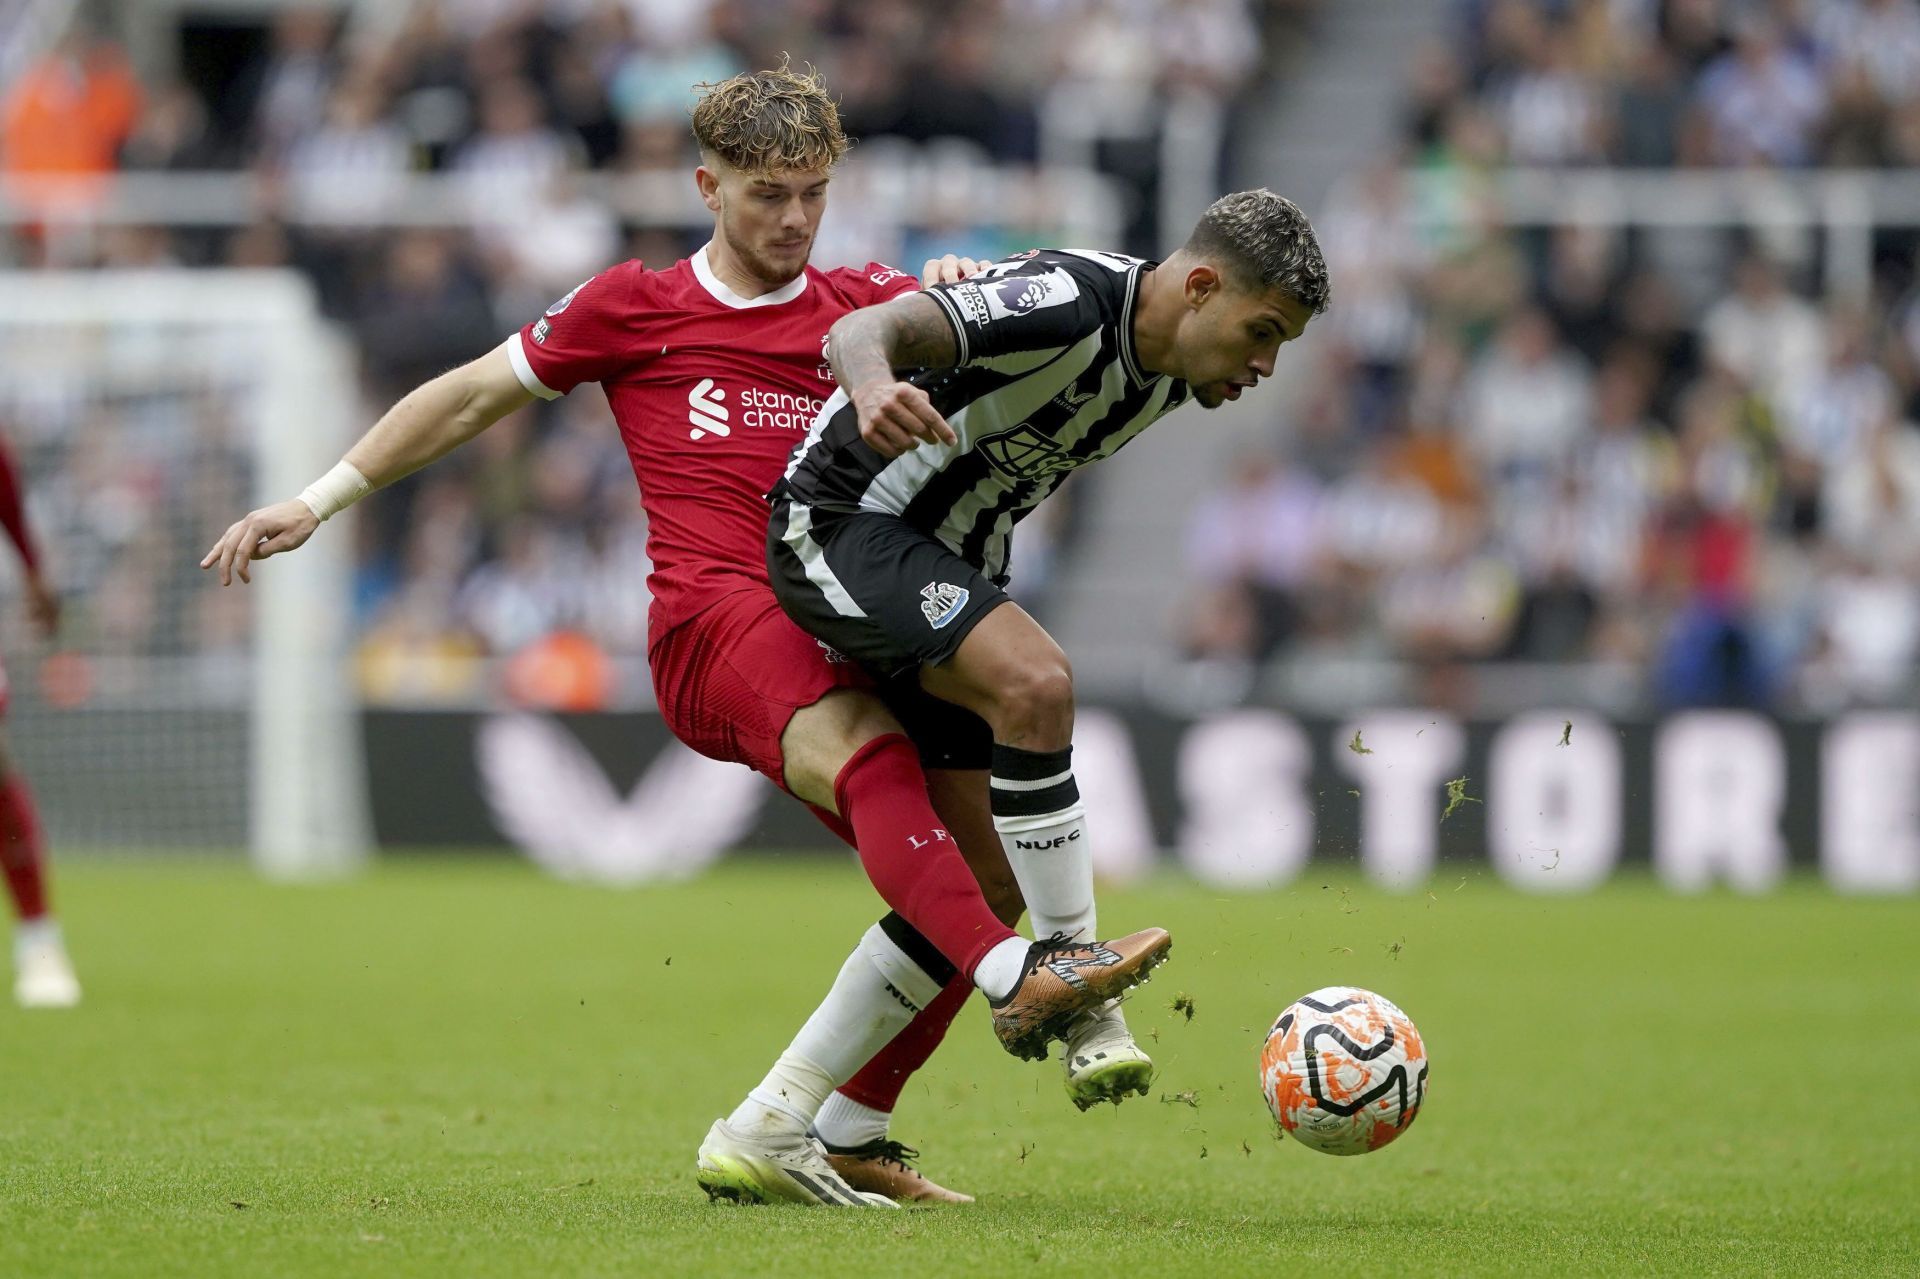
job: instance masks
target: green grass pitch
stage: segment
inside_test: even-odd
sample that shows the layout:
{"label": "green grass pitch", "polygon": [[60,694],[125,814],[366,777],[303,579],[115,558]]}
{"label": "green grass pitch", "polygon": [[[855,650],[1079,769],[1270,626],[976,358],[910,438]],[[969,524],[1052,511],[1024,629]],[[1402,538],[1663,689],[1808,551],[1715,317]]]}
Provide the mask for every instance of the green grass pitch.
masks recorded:
{"label": "green grass pitch", "polygon": [[[1455,869],[1425,892],[1389,898],[1323,868],[1278,893],[1227,897],[1173,878],[1102,898],[1110,931],[1163,923],[1177,938],[1172,962],[1131,1004],[1132,1025],[1155,1042],[1163,1073],[1152,1099],[1078,1115],[1064,1097],[1056,1064],[1023,1065],[1000,1052],[976,1003],[904,1100],[895,1127],[935,1177],[981,1196],[971,1209],[856,1213],[709,1205],[690,1178],[696,1144],[782,1048],[878,905],[849,862],[800,857],[736,862],[697,882],[625,893],[565,886],[511,862],[412,861],[332,887],[271,887],[233,863],[73,862],[55,884],[88,1000],[72,1014],[0,1010],[0,1275],[513,1275],[1376,1274],[1915,1273],[1920,1254],[1920,900],[1840,900],[1808,881],[1768,898],[1674,898],[1632,877],[1591,898],[1529,899]],[[1368,1157],[1335,1160],[1274,1139],[1256,1088],[1255,1057],[1267,1024],[1291,997],[1330,983],[1364,984],[1400,1002],[1423,1030],[1434,1066],[1428,1107],[1399,1143]]]}

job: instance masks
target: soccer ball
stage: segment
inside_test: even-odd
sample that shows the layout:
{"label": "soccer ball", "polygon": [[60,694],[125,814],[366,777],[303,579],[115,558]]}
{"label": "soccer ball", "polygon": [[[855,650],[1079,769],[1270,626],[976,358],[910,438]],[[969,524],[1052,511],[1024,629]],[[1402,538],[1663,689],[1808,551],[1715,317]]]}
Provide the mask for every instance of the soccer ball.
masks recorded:
{"label": "soccer ball", "polygon": [[1261,1086],[1266,1102],[1281,1130],[1313,1150],[1336,1155],[1362,1154],[1385,1146],[1412,1124],[1425,1097],[1429,1065],[1420,1035],[1404,1011],[1380,995],[1355,987],[1329,987],[1307,994],[1285,1009],[1271,1028],[1261,1054]]}

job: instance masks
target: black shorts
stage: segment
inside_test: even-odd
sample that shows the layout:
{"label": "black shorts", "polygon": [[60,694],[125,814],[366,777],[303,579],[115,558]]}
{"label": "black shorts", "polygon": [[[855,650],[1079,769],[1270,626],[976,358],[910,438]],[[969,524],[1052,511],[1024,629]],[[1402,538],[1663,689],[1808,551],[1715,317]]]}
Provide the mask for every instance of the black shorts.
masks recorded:
{"label": "black shorts", "polygon": [[[768,554],[772,589],[785,611],[804,629],[840,653],[861,663],[880,680],[882,696],[922,748],[923,759],[930,767],[988,767],[992,733],[974,714],[923,692],[918,683],[918,667],[947,662],[980,619],[1008,598],[1002,589],[940,542],[896,517],[875,513],[813,515],[819,522],[800,535],[798,548],[785,539],[791,507],[782,501],[770,528]],[[932,743],[949,743],[953,749],[943,752],[959,762],[939,762],[928,752]]]}
{"label": "black shorts", "polygon": [[972,711],[926,692],[919,684],[917,667],[880,680],[877,692],[914,744],[924,769],[991,769],[993,734],[987,722]]}

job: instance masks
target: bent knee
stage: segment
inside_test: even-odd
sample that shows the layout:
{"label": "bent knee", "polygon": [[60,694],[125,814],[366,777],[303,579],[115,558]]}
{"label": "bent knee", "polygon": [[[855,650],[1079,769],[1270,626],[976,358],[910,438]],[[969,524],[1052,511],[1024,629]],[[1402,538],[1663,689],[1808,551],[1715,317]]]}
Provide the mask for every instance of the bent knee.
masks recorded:
{"label": "bent knee", "polygon": [[898,722],[877,697],[859,690],[841,689],[795,711],[781,737],[782,765],[788,789],[806,801],[837,812],[833,797],[834,786],[846,764],[863,746],[882,736],[903,733]]}
{"label": "bent knee", "polygon": [[1063,656],[1057,661],[1045,661],[1011,670],[1000,683],[997,699],[1005,718],[1019,724],[1056,727],[1070,726],[1074,708],[1074,688],[1071,670]]}

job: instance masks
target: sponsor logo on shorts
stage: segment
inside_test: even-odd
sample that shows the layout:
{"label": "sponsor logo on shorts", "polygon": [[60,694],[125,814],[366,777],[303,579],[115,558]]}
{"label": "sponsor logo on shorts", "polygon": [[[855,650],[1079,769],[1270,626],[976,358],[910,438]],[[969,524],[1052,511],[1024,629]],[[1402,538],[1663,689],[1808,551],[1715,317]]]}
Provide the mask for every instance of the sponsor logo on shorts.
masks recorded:
{"label": "sponsor logo on shorts", "polygon": [[922,598],[921,609],[932,629],[941,629],[955,618],[968,602],[971,593],[968,589],[950,584],[931,582],[919,591]]}

